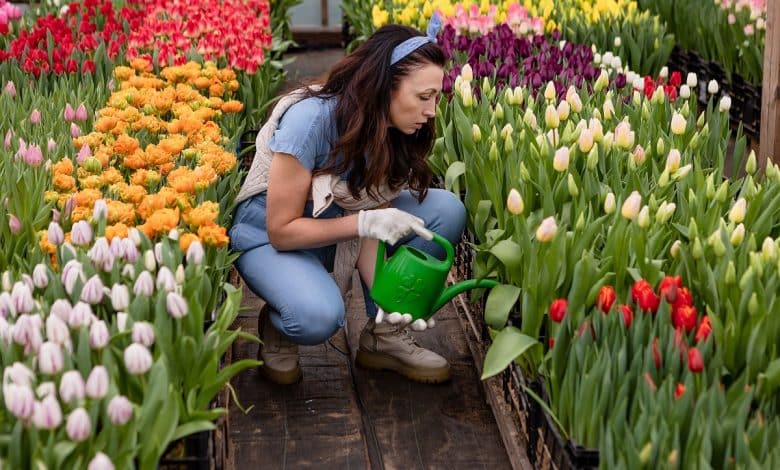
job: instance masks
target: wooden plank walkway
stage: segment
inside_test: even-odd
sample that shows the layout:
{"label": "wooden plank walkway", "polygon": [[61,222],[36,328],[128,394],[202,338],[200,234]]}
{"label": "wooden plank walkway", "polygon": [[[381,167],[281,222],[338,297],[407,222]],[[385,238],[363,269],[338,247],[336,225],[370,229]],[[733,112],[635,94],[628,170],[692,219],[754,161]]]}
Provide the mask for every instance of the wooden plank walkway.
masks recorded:
{"label": "wooden plank walkway", "polygon": [[[277,386],[262,379],[256,370],[245,371],[232,382],[243,406],[255,406],[246,415],[232,405],[229,418],[229,460],[234,468],[368,468],[404,469],[511,468],[499,431],[484,395],[471,354],[453,308],[449,305],[438,314],[438,324],[434,330],[417,334],[420,343],[444,355],[452,365],[452,379],[448,384],[428,385],[411,382],[391,372],[368,371],[355,367],[342,352],[347,352],[354,357],[359,333],[366,320],[361,292],[357,292],[348,306],[348,326],[334,336],[329,344],[301,348],[301,359],[304,375],[302,382],[291,386]],[[256,333],[256,316],[262,301],[245,289],[245,311],[236,323],[245,330]],[[233,360],[255,357],[258,346],[240,339],[233,347]]]}

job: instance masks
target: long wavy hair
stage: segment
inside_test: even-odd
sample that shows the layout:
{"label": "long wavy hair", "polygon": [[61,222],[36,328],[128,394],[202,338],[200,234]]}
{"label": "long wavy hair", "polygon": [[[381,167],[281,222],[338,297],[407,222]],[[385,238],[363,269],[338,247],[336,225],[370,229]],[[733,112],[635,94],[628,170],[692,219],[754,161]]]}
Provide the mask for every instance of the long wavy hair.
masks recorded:
{"label": "long wavy hair", "polygon": [[[425,64],[432,64],[443,68],[447,59],[437,43],[427,43],[393,65],[389,65],[393,49],[408,38],[421,35],[416,29],[399,25],[388,25],[379,29],[364,43],[333,66],[320,90],[309,94],[323,98],[336,97],[335,116],[339,138],[333,147],[326,165],[314,173],[348,173],[347,185],[352,195],[357,198],[361,190],[366,190],[370,197],[377,199],[376,188],[384,183],[392,189],[398,189],[405,185],[415,192],[419,201],[424,200],[433,175],[426,161],[435,141],[435,125],[433,117],[415,133],[408,135],[391,126],[389,112],[392,91],[396,90],[403,78]],[[343,152],[343,159],[338,156]]]}

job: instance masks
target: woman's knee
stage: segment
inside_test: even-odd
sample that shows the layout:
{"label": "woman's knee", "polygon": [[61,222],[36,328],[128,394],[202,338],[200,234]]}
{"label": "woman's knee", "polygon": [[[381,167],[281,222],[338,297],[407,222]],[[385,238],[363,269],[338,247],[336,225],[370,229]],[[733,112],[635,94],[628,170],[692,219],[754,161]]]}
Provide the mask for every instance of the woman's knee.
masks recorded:
{"label": "woman's knee", "polygon": [[434,215],[430,228],[454,243],[458,241],[466,225],[466,211],[465,207],[458,196],[449,191],[433,188],[430,189],[426,199],[431,198],[430,205],[430,209]]}
{"label": "woman's knee", "polygon": [[304,345],[314,345],[323,343],[339,330],[345,323],[345,308],[342,298],[325,301],[321,296],[306,295],[292,298],[283,305],[277,307],[280,314],[283,333],[293,342]]}

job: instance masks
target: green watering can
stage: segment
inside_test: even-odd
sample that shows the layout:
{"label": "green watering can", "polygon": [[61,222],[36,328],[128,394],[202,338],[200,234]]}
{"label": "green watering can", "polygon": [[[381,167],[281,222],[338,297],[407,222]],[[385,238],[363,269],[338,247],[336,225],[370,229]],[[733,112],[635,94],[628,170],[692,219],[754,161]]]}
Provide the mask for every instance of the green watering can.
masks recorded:
{"label": "green watering can", "polygon": [[412,247],[405,245],[400,246],[391,258],[385,260],[386,244],[380,240],[378,244],[374,281],[370,294],[375,303],[386,312],[396,312],[412,314],[413,320],[427,320],[456,295],[467,290],[478,288],[491,288],[499,284],[495,281],[486,279],[480,280],[471,279],[446,287],[446,279],[454,260],[454,250],[449,241],[434,232],[432,240],[443,247],[446,253],[446,259],[442,260]]}

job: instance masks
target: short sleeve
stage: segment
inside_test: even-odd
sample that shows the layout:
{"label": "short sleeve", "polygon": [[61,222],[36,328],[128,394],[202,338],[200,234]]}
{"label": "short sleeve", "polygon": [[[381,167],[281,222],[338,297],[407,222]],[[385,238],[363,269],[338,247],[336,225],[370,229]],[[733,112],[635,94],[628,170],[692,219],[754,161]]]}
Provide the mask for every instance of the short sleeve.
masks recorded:
{"label": "short sleeve", "polygon": [[295,156],[305,168],[311,171],[315,168],[317,156],[320,152],[321,143],[323,139],[323,122],[325,118],[322,106],[318,103],[319,99],[307,98],[291,106],[283,115],[269,143],[270,150],[274,152],[286,153]]}

